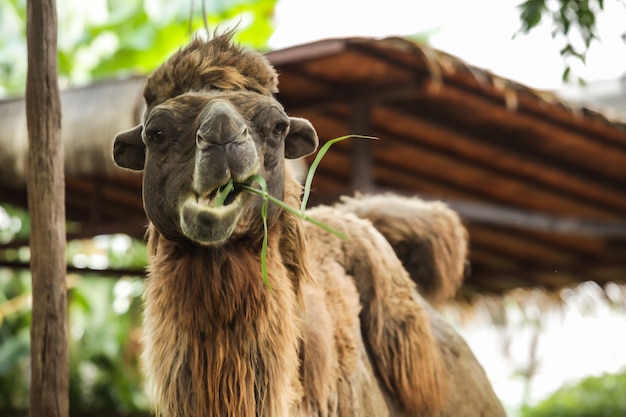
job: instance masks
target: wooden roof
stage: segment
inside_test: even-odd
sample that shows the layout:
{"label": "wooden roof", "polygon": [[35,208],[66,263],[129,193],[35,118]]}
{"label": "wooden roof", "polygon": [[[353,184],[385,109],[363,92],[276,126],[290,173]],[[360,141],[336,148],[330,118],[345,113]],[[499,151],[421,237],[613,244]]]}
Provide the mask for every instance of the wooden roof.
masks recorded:
{"label": "wooden roof", "polygon": [[[471,66],[454,57],[397,37],[383,40],[354,38],[325,40],[272,52],[267,55],[279,72],[280,88],[279,99],[291,115],[307,118],[314,124],[322,141],[352,133],[377,135],[378,141],[353,140],[336,144],[322,161],[313,183],[312,203],[332,203],[342,194],[391,191],[446,201],[461,214],[469,230],[472,272],[465,285],[464,294],[479,292],[500,293],[517,287],[536,286],[555,289],[586,280],[626,282],[626,130],[624,124],[593,111],[565,104],[555,96],[533,90]],[[140,112],[139,91],[144,81],[140,78],[99,84],[64,95],[65,100],[92,104],[94,115],[81,115],[83,105],[77,105],[71,113],[64,107],[65,120],[75,120],[86,134],[69,143],[67,187],[67,217],[83,224],[73,232],[76,237],[120,231],[141,237],[145,220],[140,201],[140,177],[113,170],[109,159],[112,136],[119,130],[132,126]],[[25,194],[17,168],[10,172],[1,171],[7,165],[0,153],[0,200],[24,206]],[[0,149],[13,149],[12,167],[19,166],[19,154],[5,128],[0,135]],[[75,150],[86,152],[97,146],[100,152],[88,158]],[[98,100],[94,90],[111,95],[113,100]],[[98,161],[98,169],[89,170],[89,158]],[[0,114],[8,109],[6,101],[0,105]],[[95,119],[99,124],[95,130],[89,126]],[[108,138],[104,145],[95,136]]]}
{"label": "wooden roof", "polygon": [[550,94],[538,92],[466,64],[459,59],[403,39],[395,38],[380,40],[354,38],[328,40],[272,52],[268,56],[280,73],[280,100],[291,114],[310,119],[323,139],[354,133],[373,134],[381,139],[375,142],[353,140],[336,145],[321,164],[313,184],[318,202],[329,202],[354,188],[375,192],[387,190],[445,200],[462,215],[469,230],[472,273],[467,281],[466,290],[501,292],[519,286],[544,286],[551,289],[582,281],[626,281],[626,130],[622,124],[590,110],[569,106]]}

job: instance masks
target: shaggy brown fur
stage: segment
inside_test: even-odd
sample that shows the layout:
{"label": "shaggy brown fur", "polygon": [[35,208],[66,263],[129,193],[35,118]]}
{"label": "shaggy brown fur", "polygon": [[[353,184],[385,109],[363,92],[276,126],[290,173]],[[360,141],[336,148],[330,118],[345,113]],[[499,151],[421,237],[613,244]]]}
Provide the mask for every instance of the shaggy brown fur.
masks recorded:
{"label": "shaggy brown fur", "polygon": [[444,204],[437,201],[426,202],[416,197],[409,198],[391,194],[372,196],[359,195],[354,198],[342,197],[341,202],[334,206],[339,210],[356,214],[358,217],[370,220],[376,229],[381,232],[393,248],[411,277],[418,285],[421,294],[433,305],[438,306],[453,298],[463,282],[464,276],[468,273],[467,252],[467,232],[458,215]]}
{"label": "shaggy brown fur", "polygon": [[149,246],[151,261],[145,292],[145,330],[146,338],[144,357],[161,413],[166,416],[288,416],[301,395],[299,376],[297,367],[300,326],[298,297],[293,284],[306,275],[306,270],[300,267],[288,271],[289,263],[282,260],[280,245],[291,254],[301,242],[294,236],[285,236],[299,231],[288,224],[294,220],[286,218],[273,226],[282,233],[272,233],[269,245],[268,267],[270,272],[271,292],[264,286],[260,271],[259,240],[248,245],[228,244],[218,250],[210,248],[184,248],[164,238],[151,226],[149,233]]}
{"label": "shaggy brown fur", "polygon": [[331,283],[343,275],[355,283],[362,309],[360,317],[362,331],[367,344],[373,352],[373,359],[387,388],[396,394],[408,409],[432,411],[441,408],[445,394],[445,373],[439,351],[431,333],[427,313],[415,299],[417,293],[415,285],[385,239],[366,222],[328,207],[319,207],[309,211],[310,215],[336,228],[346,234],[346,241],[341,240],[327,233],[310,226],[308,232],[309,239],[316,243],[310,254],[312,259],[323,271],[327,268],[333,268]]}
{"label": "shaggy brown fur", "polygon": [[[233,46],[229,35],[208,42],[196,41],[172,57],[148,81],[145,95],[149,106],[142,125],[116,136],[114,151],[115,162],[122,167],[144,170],[144,205],[150,222],[149,233],[150,268],[145,293],[145,368],[155,392],[157,411],[167,417],[335,416],[339,417],[432,416],[500,416],[504,414],[480,367],[465,344],[425,303],[386,239],[367,221],[335,208],[312,209],[311,215],[347,233],[346,241],[312,226],[305,227],[299,219],[271,204],[269,212],[267,260],[271,290],[263,285],[260,263],[263,229],[260,217],[262,199],[236,189],[223,205],[215,207],[216,192],[230,180],[240,183],[254,173],[265,177],[271,195],[297,208],[301,190],[285,163],[285,158],[297,158],[313,151],[318,141],[312,126],[302,119],[288,118],[271,95],[273,69],[259,56]],[[207,71],[220,76],[199,81]],[[231,69],[214,71],[216,63]]]}

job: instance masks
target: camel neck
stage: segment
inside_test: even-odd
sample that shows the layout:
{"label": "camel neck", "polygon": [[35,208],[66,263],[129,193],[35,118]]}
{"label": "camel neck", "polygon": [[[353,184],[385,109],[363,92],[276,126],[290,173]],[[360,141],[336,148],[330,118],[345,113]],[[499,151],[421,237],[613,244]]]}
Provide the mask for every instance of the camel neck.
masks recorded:
{"label": "camel neck", "polygon": [[222,248],[203,248],[192,251],[181,251],[179,246],[159,241],[152,259],[144,296],[146,344],[145,363],[152,367],[151,372],[158,402],[164,406],[164,416],[238,416],[287,415],[291,403],[295,402],[298,383],[297,371],[292,365],[298,361],[298,301],[289,274],[281,259],[278,239],[270,239],[268,251],[268,267],[272,290],[268,289],[263,282],[259,254],[246,246],[233,244]]}
{"label": "camel neck", "polygon": [[151,262],[150,275],[151,284],[160,288],[167,288],[169,293],[185,303],[174,303],[171,308],[180,308],[183,315],[201,317],[203,321],[211,321],[227,323],[250,319],[257,319],[267,305],[271,295],[262,282],[260,252],[240,245],[228,245],[229,247],[209,248],[196,247],[193,251],[181,251],[179,247],[165,249]]}

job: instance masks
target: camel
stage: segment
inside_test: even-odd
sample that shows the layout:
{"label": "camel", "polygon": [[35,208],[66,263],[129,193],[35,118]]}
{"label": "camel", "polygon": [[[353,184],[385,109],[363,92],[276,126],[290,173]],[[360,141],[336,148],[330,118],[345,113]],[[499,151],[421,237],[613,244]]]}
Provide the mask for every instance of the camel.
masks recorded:
{"label": "camel", "polygon": [[[265,284],[260,269],[264,227],[261,215],[264,199],[243,189],[242,184],[258,187],[251,179],[255,174],[264,177],[269,195],[298,208],[302,189],[285,161],[309,155],[318,147],[318,136],[308,120],[288,116],[275,98],[278,82],[274,69],[261,54],[234,45],[230,31],[207,41],[196,39],[176,53],[148,78],[144,92],[146,110],[141,125],[115,136],[113,156],[118,167],[143,171],[143,202],[149,223],[147,235],[150,261],[144,295],[144,369],[154,393],[156,413],[168,417],[335,416],[339,417],[480,416],[505,416],[483,370],[464,341],[424,299],[388,240],[371,222],[382,215],[379,210],[359,211],[377,202],[366,197],[309,210],[309,215],[346,234],[343,240],[270,203],[267,212],[267,266],[269,286]],[[461,274],[465,260],[463,231],[453,228],[461,236],[460,251],[452,250],[445,274]],[[214,202],[228,182],[235,186],[222,205]]]}

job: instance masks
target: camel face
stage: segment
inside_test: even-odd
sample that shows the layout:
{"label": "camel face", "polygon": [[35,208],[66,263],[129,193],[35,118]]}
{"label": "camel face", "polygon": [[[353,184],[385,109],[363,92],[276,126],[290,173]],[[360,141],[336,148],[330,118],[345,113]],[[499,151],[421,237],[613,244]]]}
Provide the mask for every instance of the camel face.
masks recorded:
{"label": "camel face", "polygon": [[[143,126],[116,136],[114,156],[119,166],[134,169],[144,169],[144,207],[150,220],[161,234],[173,241],[189,240],[200,245],[218,245],[230,239],[237,239],[250,232],[250,227],[261,224],[261,198],[242,190],[238,185],[243,184],[251,185],[253,175],[260,175],[265,179],[270,194],[279,199],[283,197],[285,177],[285,158],[296,158],[314,151],[317,145],[317,137],[310,123],[302,119],[288,117],[281,106],[273,97],[247,91],[212,91],[201,93],[192,92],[179,95],[149,109],[144,116]],[[217,195],[231,181],[235,187],[223,203],[216,204]],[[271,207],[270,217],[276,209]]]}

